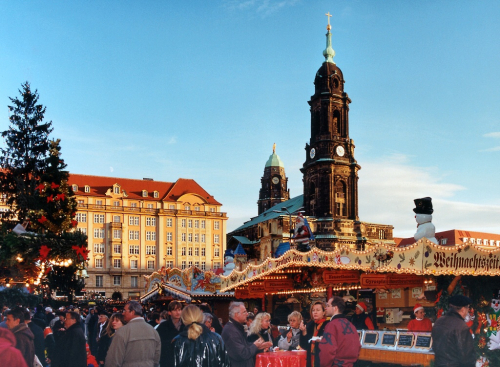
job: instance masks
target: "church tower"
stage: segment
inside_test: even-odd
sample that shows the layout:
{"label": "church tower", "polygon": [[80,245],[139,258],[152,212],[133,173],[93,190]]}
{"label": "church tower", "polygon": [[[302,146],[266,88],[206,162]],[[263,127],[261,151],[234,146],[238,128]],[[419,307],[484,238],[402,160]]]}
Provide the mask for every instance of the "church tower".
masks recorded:
{"label": "church tower", "polygon": [[273,152],[266,163],[264,171],[264,174],[261,179],[261,188],[259,192],[258,209],[258,213],[259,215],[273,206],[284,201],[289,200],[290,194],[287,185],[288,179],[285,175],[285,170],[284,165],[280,158],[276,153],[276,143],[273,146]]}
{"label": "church tower", "polygon": [[330,222],[336,219],[358,220],[358,171],[361,167],[357,163],[354,157],[354,143],[349,136],[349,105],[351,101],[344,91],[344,80],[342,72],[337,66],[333,60],[335,53],[331,45],[330,21],[328,22],[326,38],[326,48],[323,53],[325,61],[317,72],[314,81],[316,91],[309,102],[311,115],[311,136],[309,144],[306,144],[306,160],[302,168],[304,188],[304,207],[306,215],[316,217],[318,222],[318,231],[321,232],[321,222]]}

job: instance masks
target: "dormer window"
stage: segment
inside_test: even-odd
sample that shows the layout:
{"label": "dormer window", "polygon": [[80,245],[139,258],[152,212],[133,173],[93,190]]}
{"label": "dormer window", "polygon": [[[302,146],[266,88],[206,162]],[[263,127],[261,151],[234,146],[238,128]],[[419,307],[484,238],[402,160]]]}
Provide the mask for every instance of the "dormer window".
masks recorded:
{"label": "dormer window", "polygon": [[116,185],[115,187],[114,185],[113,191],[114,189],[114,194],[120,194],[120,187]]}
{"label": "dormer window", "polygon": [[89,185],[85,185],[84,191],[86,192],[84,193],[90,193],[90,186]]}
{"label": "dormer window", "polygon": [[142,190],[142,197],[147,197],[148,195],[148,194],[147,190]]}
{"label": "dormer window", "polygon": [[158,191],[154,191],[154,198],[159,198],[159,192]]}
{"label": "dormer window", "polygon": [[73,183],[72,188],[73,192],[77,192],[78,190],[78,185],[74,184]]}

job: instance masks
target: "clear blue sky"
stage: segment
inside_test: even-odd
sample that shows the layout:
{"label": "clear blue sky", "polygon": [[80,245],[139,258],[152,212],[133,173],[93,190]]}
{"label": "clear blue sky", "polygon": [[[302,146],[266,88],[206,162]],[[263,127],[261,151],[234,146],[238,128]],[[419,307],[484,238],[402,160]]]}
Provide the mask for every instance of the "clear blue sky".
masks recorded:
{"label": "clear blue sky", "polygon": [[500,3],[496,1],[307,1],[303,0],[139,1],[0,1],[0,131],[8,128],[8,97],[17,96],[22,82],[28,81],[39,91],[41,103],[47,106],[47,119],[53,121],[53,137],[62,139],[62,154],[72,173],[174,181],[179,177],[193,178],[220,202],[230,218],[228,229],[232,230],[257,213],[258,190],[265,163],[277,143],[277,152],[285,164],[292,196],[302,193],[302,177],[299,169],[305,159],[304,147],[310,136],[310,116],[307,102],[314,91],[313,78],[324,59],[326,12],[331,12],[334,59],[345,75],[345,89],[352,100],[350,112],[350,134],[356,145],[356,157],[360,166],[360,220],[395,225],[395,235],[409,236],[416,232],[412,209],[414,197],[433,196],[435,210],[434,221],[437,231],[455,228],[500,233],[500,87]]}

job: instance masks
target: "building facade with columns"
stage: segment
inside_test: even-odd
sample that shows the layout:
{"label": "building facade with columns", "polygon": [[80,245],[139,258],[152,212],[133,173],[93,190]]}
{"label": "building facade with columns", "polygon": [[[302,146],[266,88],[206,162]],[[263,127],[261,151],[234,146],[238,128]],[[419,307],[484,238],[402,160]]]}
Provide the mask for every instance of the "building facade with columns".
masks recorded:
{"label": "building facade with columns", "polygon": [[161,182],[150,179],[132,179],[70,174],[69,182],[74,192],[78,205],[76,218],[78,222],[77,229],[87,234],[89,251],[88,270],[85,289],[88,292],[97,292],[110,298],[114,291],[121,292],[123,298],[138,297],[144,292],[144,277],[163,267],[176,267],[183,269],[195,266],[202,270],[215,269],[223,266],[223,256],[226,246],[225,238],[227,215],[220,210],[222,205],[193,180],[180,178],[175,182]]}

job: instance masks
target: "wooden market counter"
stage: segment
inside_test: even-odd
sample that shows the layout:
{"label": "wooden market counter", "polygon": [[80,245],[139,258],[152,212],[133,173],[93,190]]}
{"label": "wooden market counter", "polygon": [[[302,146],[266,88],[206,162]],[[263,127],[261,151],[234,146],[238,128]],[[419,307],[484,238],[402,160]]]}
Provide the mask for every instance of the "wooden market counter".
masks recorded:
{"label": "wooden market counter", "polygon": [[383,350],[369,349],[361,348],[360,354],[358,360],[371,361],[375,363],[388,363],[406,365],[421,365],[425,367],[428,367],[434,359],[434,354],[426,354],[407,352],[397,351]]}

